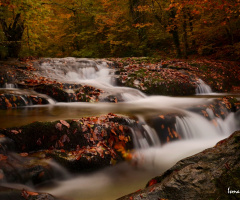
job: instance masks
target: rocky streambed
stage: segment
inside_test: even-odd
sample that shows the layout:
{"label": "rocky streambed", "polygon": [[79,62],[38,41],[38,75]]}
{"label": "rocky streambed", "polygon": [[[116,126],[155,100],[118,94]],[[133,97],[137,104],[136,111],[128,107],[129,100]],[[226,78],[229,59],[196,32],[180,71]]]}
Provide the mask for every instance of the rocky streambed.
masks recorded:
{"label": "rocky streambed", "polygon": [[[158,60],[151,61],[146,58],[137,58],[98,60],[67,58],[62,59],[49,59],[31,60],[27,62],[13,61],[0,62],[0,75],[0,117],[0,199],[42,199],[71,198],[71,191],[65,195],[53,194],[57,197],[40,192],[38,188],[42,185],[55,185],[54,181],[70,180],[79,173],[90,174],[104,168],[119,165],[129,161],[133,167],[142,168],[138,165],[154,155],[145,156],[138,153],[142,149],[163,148],[168,144],[180,141],[203,138],[207,140],[217,136],[228,137],[232,132],[240,129],[239,99],[239,66],[235,63],[229,63],[217,61],[196,60],[191,62],[179,60],[168,61]],[[237,199],[237,194],[228,191],[237,191],[239,187],[238,144],[239,132],[235,132],[230,138],[220,142],[213,148],[181,161],[161,175],[148,181],[146,188],[119,199]],[[74,199],[88,198],[81,194]],[[169,153],[165,153],[162,163],[167,159]],[[222,94],[210,92],[232,92]],[[95,199],[101,199],[99,195],[95,195]],[[196,96],[196,92],[205,92]],[[158,157],[156,152],[153,157]],[[121,196],[117,195],[115,199]]]}

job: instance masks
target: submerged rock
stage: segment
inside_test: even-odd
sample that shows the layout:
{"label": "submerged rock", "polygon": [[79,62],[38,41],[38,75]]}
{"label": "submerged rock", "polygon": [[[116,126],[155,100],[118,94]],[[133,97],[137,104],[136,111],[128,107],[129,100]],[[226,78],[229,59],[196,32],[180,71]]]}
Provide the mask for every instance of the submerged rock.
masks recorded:
{"label": "submerged rock", "polygon": [[240,183],[239,179],[240,175],[240,131],[237,131],[228,138],[217,143],[215,147],[206,150],[193,156],[186,158],[180,161],[175,165],[160,176],[154,178],[148,182],[146,188],[135,193],[119,198],[119,200],[144,200],[155,200],[164,199],[179,200],[192,199],[196,200],[207,199],[240,199]]}

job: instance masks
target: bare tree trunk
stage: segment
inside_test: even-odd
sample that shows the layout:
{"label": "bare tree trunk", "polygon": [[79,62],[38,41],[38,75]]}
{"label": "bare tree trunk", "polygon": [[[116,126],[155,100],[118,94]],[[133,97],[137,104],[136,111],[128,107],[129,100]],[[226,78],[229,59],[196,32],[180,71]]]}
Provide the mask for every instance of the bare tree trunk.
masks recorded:
{"label": "bare tree trunk", "polygon": [[[184,47],[183,48],[184,58],[187,58],[188,54],[188,47],[189,49],[188,42],[187,27],[186,19],[186,15],[184,12],[183,17],[183,43]],[[185,10],[184,11],[185,13]]]}
{"label": "bare tree trunk", "polygon": [[8,56],[9,57],[13,58],[17,58],[19,55],[21,49],[22,35],[23,37],[24,27],[24,22],[19,20],[21,19],[20,18],[21,14],[17,14],[12,25],[11,23],[8,27],[5,20],[6,19],[0,19],[0,22],[5,36],[7,40]]}
{"label": "bare tree trunk", "polygon": [[[177,25],[174,25],[174,27],[170,32],[172,35],[174,44],[176,48],[177,53],[177,57],[180,58],[182,57],[182,53],[180,47],[180,43],[178,29]],[[176,13],[174,9],[171,9],[170,14],[170,16],[173,20],[175,17],[175,15]]]}

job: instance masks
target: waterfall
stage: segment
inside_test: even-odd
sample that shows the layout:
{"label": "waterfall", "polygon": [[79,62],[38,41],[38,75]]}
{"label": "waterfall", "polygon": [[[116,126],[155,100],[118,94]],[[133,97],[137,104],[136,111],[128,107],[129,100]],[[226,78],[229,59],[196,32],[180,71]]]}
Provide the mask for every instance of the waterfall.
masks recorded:
{"label": "waterfall", "polygon": [[17,85],[12,83],[5,83],[3,86],[3,88],[12,89],[13,88],[17,88]]}
{"label": "waterfall", "polygon": [[199,94],[212,93],[212,91],[211,87],[206,84],[203,80],[199,79],[198,79],[197,83],[196,94]]}
{"label": "waterfall", "polygon": [[50,78],[63,82],[71,82],[80,83],[85,81],[83,80],[100,80],[110,84],[111,80],[111,77],[109,76],[111,71],[108,67],[107,69],[107,63],[102,61],[95,60],[82,58],[75,58],[69,57],[67,58],[60,58],[62,59],[55,58],[43,59],[39,62],[41,63],[36,63],[37,67],[39,68],[40,72],[36,72],[42,76],[46,76],[44,77]]}

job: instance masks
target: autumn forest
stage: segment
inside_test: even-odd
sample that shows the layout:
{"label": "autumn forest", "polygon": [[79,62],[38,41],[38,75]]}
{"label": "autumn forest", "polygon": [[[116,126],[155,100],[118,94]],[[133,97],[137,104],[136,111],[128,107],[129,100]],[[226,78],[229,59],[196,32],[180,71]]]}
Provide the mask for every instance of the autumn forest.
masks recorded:
{"label": "autumn forest", "polygon": [[97,58],[106,57],[154,56],[163,55],[181,58],[186,58],[191,55],[212,56],[217,59],[226,58],[232,60],[239,60],[240,54],[240,0],[141,0],[65,0],[0,0],[0,58],[33,56],[44,57],[63,57],[67,56],[80,57],[93,57]]}

